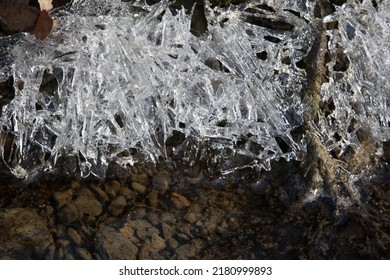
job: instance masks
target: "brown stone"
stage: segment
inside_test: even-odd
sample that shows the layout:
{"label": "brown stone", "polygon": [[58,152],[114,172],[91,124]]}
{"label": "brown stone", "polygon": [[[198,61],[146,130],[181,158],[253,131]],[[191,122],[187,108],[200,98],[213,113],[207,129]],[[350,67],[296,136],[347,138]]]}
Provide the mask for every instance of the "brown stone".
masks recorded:
{"label": "brown stone", "polygon": [[113,200],[110,204],[108,208],[108,209],[113,216],[118,216],[122,214],[125,207],[127,203],[125,197],[123,196],[119,196]]}
{"label": "brown stone", "polygon": [[71,189],[67,189],[67,190],[59,192],[55,192],[53,195],[53,198],[57,209],[59,209],[70,202],[72,200],[73,194],[73,190]]}
{"label": "brown stone", "polygon": [[24,208],[14,208],[10,209],[0,209],[0,259],[49,259],[53,257],[54,252],[53,239],[46,224],[34,209]]}
{"label": "brown stone", "polygon": [[159,251],[165,249],[166,245],[166,243],[164,239],[160,237],[157,233],[153,233],[151,237],[151,244],[156,251]]}
{"label": "brown stone", "polygon": [[115,180],[114,180],[107,182],[104,186],[105,192],[111,197],[115,197],[117,195],[121,188],[121,183]]}
{"label": "brown stone", "polygon": [[98,186],[93,185],[92,184],[91,189],[95,194],[96,196],[101,202],[106,203],[110,200],[107,194]]}
{"label": "brown stone", "polygon": [[102,226],[96,235],[96,245],[101,258],[104,259],[110,259],[114,260],[116,259],[125,260],[129,260],[136,259],[139,251],[137,247],[133,242],[132,236],[128,236],[122,232],[118,232],[113,228],[109,226]]}
{"label": "brown stone", "polygon": [[134,190],[142,194],[144,194],[145,193],[147,189],[146,186],[145,186],[140,183],[136,182],[132,182],[132,184],[131,185]]}
{"label": "brown stone", "polygon": [[140,183],[144,185],[147,185],[149,182],[149,178],[147,174],[135,174],[131,176],[131,180],[134,182],[136,182]]}
{"label": "brown stone", "polygon": [[78,232],[73,228],[71,227],[70,226],[67,230],[68,235],[73,242],[77,245],[80,245],[82,241],[82,239]]}
{"label": "brown stone", "polygon": [[102,213],[102,205],[93,196],[85,195],[80,195],[82,196],[78,196],[74,202],[75,207],[76,207],[79,212],[93,217],[98,216]]}
{"label": "brown stone", "polygon": [[182,195],[176,192],[172,192],[170,197],[171,199],[172,204],[175,208],[180,209],[188,208],[191,204],[189,200]]}
{"label": "brown stone", "polygon": [[168,177],[163,173],[162,173],[153,177],[152,184],[153,182],[153,187],[154,187],[163,192],[169,190],[170,178]]}
{"label": "brown stone", "polygon": [[65,225],[69,225],[78,220],[79,218],[79,213],[73,202],[71,202],[60,209],[57,214],[58,218],[61,223]]}

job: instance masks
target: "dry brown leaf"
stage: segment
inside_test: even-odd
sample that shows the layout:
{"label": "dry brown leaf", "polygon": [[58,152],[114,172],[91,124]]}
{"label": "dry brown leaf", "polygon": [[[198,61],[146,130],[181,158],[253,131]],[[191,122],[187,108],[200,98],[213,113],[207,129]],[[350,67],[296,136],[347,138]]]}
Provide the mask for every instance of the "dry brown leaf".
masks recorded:
{"label": "dry brown leaf", "polygon": [[40,11],[39,15],[37,18],[36,25],[34,30],[32,33],[36,38],[42,40],[46,38],[51,32],[53,28],[53,19],[51,18],[46,10],[42,10],[44,11]]}

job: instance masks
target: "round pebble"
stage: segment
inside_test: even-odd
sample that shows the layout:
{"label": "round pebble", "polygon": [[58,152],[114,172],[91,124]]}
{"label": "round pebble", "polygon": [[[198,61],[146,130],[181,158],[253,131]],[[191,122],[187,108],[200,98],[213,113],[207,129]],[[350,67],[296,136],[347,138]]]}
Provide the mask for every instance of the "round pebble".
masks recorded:
{"label": "round pebble", "polygon": [[113,216],[118,216],[122,214],[125,207],[127,203],[126,204],[126,200],[124,196],[119,196],[113,200],[110,204],[108,208],[108,209]]}
{"label": "round pebble", "polygon": [[149,205],[152,207],[157,208],[159,201],[158,191],[155,189],[153,189],[148,193],[147,198],[149,202]]}
{"label": "round pebble", "polygon": [[98,200],[96,200],[93,196],[85,195],[81,195],[83,196],[78,196],[74,202],[75,207],[76,207],[79,212],[93,217],[98,216],[102,213],[103,209],[102,210],[102,206]]}
{"label": "round pebble", "polygon": [[132,182],[132,184],[131,185],[134,190],[142,194],[144,194],[145,193],[147,189],[146,186],[143,185],[143,184],[136,182]]}
{"label": "round pebble", "polygon": [[158,251],[165,249],[166,245],[166,243],[164,239],[160,237],[157,233],[153,233],[151,237],[151,243],[153,247],[154,248]]}
{"label": "round pebble", "polygon": [[158,176],[154,176],[152,181],[153,187],[154,187],[163,192],[165,192],[169,190],[169,187],[170,179],[166,177],[161,175],[156,175]]}
{"label": "round pebble", "polygon": [[75,229],[71,227],[70,226],[67,230],[68,235],[73,242],[77,245],[80,245],[82,243],[82,239],[81,237]]}
{"label": "round pebble", "polygon": [[70,202],[72,200],[73,194],[73,190],[71,189],[67,189],[67,190],[59,192],[55,192],[53,195],[53,198],[57,209],[59,209]]}
{"label": "round pebble", "polygon": [[71,202],[60,209],[57,214],[58,217],[60,222],[65,225],[69,225],[78,220],[79,218],[79,213],[77,209],[73,203]]}
{"label": "round pebble", "polygon": [[188,208],[191,204],[189,200],[185,197],[176,192],[172,192],[170,197],[172,204],[175,208],[180,209]]}
{"label": "round pebble", "polygon": [[134,182],[137,182],[141,184],[146,185],[148,184],[149,180],[148,176],[145,174],[135,174],[131,176],[131,180]]}
{"label": "round pebble", "polygon": [[96,196],[101,202],[106,203],[110,200],[110,199],[106,193],[98,186],[93,185],[92,184],[91,189],[95,194]]}
{"label": "round pebble", "polygon": [[111,197],[115,197],[117,195],[121,188],[121,185],[119,181],[113,180],[114,181],[110,181],[106,183],[105,182],[104,188],[105,192]]}

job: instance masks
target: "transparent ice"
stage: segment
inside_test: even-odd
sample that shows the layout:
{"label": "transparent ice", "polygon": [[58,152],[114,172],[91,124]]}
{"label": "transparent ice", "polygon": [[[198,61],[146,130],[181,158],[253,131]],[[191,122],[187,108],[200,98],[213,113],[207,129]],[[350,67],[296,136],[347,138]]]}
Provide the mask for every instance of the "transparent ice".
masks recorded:
{"label": "transparent ice", "polygon": [[[328,32],[330,38],[329,45],[332,60],[327,64],[330,70],[329,81],[322,86],[321,97],[324,102],[333,102],[335,109],[330,115],[323,119],[323,126],[322,130],[324,143],[328,143],[329,150],[339,147],[338,153],[344,153],[348,147],[358,148],[362,143],[362,133],[370,134],[369,142],[379,143],[390,139],[390,37],[390,1],[381,1],[377,8],[372,1],[361,1],[364,3],[345,4],[337,8],[335,13],[326,17],[324,21],[339,21],[339,29]],[[348,69],[340,69],[336,66],[341,57],[345,57],[348,61]],[[334,140],[336,132],[338,136],[339,141]],[[380,148],[376,153],[381,153]]]}
{"label": "transparent ice", "polygon": [[[58,27],[46,40],[39,41],[29,34],[20,34],[0,39],[0,82],[14,76],[15,98],[2,108],[1,119],[0,151],[6,164],[15,175],[23,178],[39,170],[52,171],[58,162],[67,157],[77,158],[75,164],[63,172],[104,177],[109,162],[116,161],[122,165],[133,164],[137,159],[136,154],[142,154],[153,162],[177,154],[195,161],[186,140],[175,141],[170,153],[165,147],[175,134],[197,143],[208,142],[216,153],[209,155],[203,153],[200,157],[213,157],[214,162],[220,162],[224,173],[246,166],[269,170],[272,159],[302,160],[306,153],[305,137],[293,137],[292,130],[300,126],[305,108],[300,96],[306,80],[306,73],[299,64],[309,51],[316,35],[313,23],[319,20],[314,16],[314,2],[303,0],[275,0],[255,1],[222,9],[206,6],[207,32],[197,38],[191,31],[191,14],[183,10],[174,10],[165,2],[150,6],[142,1],[115,1],[75,0],[69,8],[54,12],[53,16],[58,22]],[[364,128],[376,144],[376,153],[381,153],[381,143],[390,139],[389,82],[390,6],[385,0],[375,8],[370,0],[336,7],[336,12],[326,17],[327,22],[337,21],[339,28],[327,31],[331,39],[329,45],[328,82],[322,86],[321,99],[323,103],[334,103],[329,114],[319,113],[318,133],[330,152],[336,149],[338,154],[345,153],[348,148],[360,146],[359,129]],[[11,134],[16,155],[12,159],[6,156],[5,141]],[[348,69],[340,69],[334,66],[345,56],[348,60]]]}

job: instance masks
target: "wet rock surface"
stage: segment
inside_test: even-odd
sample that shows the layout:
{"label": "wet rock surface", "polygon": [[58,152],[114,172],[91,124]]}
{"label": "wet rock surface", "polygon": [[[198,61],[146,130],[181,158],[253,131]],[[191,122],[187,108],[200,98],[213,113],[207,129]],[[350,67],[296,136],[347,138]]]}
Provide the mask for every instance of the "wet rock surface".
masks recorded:
{"label": "wet rock surface", "polygon": [[[288,182],[270,178],[260,184],[265,187],[259,188],[230,176],[213,180],[201,174],[193,178],[164,168],[164,179],[158,179],[162,172],[158,166],[152,170],[146,166],[139,166],[120,179],[92,180],[77,181],[69,178],[44,178],[16,190],[13,182],[3,182],[0,187],[1,192],[0,207],[0,259],[335,259],[385,259],[390,257],[388,250],[390,244],[388,218],[390,213],[389,186],[383,183],[372,187],[366,205],[356,205],[350,208],[342,215],[336,215],[331,202],[325,199],[304,206],[288,196],[289,188]],[[140,192],[132,186],[141,178],[145,190]],[[161,182],[167,185],[161,190]]]}
{"label": "wet rock surface", "polygon": [[1,233],[0,240],[0,255],[2,259],[17,259],[52,258],[54,253],[53,238],[44,220],[37,214],[36,210],[27,208],[14,208],[10,209],[0,209],[0,229]]}

